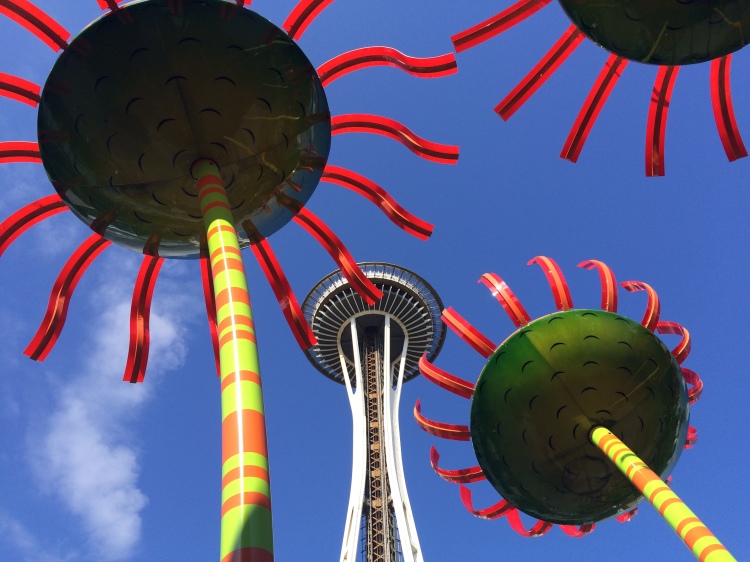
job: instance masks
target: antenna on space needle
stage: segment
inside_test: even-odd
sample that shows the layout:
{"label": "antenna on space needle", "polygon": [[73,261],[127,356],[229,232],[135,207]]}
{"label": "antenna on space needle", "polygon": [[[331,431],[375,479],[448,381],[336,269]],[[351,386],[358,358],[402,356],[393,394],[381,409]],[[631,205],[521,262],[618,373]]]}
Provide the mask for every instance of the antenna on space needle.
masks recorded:
{"label": "antenna on space needle", "polygon": [[440,352],[445,336],[445,327],[441,320],[442,303],[432,287],[418,275],[402,267],[385,263],[360,263],[361,270],[385,295],[373,305],[369,305],[353,289],[340,271],[328,275],[315,286],[305,299],[302,307],[319,343],[305,352],[307,357],[322,374],[346,387],[353,418],[353,470],[340,562],[355,562],[358,551],[362,551],[362,562],[422,562],[423,558],[406,488],[401,455],[398,413],[402,384],[419,375],[419,360],[424,354],[430,360]]}

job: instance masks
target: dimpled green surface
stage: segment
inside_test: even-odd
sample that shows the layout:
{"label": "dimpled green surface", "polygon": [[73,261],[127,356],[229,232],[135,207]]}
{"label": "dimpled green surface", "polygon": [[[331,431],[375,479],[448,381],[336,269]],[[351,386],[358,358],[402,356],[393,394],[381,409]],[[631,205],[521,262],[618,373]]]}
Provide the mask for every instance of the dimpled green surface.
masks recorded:
{"label": "dimpled green surface", "polygon": [[580,525],[595,522],[630,509],[640,499],[639,493],[588,439],[588,430],[598,424],[611,430],[656,472],[662,475],[670,472],[682,449],[688,426],[687,390],[680,368],[667,348],[652,332],[630,319],[600,310],[571,310],[542,317],[513,333],[494,353],[479,376],[471,407],[471,430],[473,445],[480,465],[492,485],[509,502],[529,515],[555,523]]}
{"label": "dimpled green surface", "polygon": [[663,65],[681,65],[702,62],[722,56],[742,48],[750,36],[746,30],[750,25],[749,0],[558,0],[575,25],[592,40],[611,52],[631,60]]}

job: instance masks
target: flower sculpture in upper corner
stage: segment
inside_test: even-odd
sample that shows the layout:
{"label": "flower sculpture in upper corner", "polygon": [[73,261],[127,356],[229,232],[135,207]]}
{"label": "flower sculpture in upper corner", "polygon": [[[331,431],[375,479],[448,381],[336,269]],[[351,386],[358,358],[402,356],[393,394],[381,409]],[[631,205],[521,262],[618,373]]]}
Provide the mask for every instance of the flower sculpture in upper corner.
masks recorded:
{"label": "flower sculpture in upper corner", "polygon": [[[643,492],[635,488],[643,479],[621,474],[603,452],[612,439],[623,442],[655,472],[664,477],[671,472],[683,447],[688,448],[697,440],[696,431],[688,425],[689,405],[698,399],[704,386],[696,373],[680,366],[690,351],[689,332],[677,323],[661,321],[659,298],[649,285],[635,281],[621,283],[628,291],[647,291],[647,310],[640,324],[617,313],[617,287],[614,273],[599,261],[585,261],[579,266],[598,270],[602,285],[601,310],[575,309],[564,276],[555,262],[544,256],[531,260],[543,268],[554,295],[557,311],[533,321],[507,284],[492,272],[480,278],[500,303],[518,329],[498,347],[450,307],[443,312],[444,323],[488,360],[475,385],[441,370],[422,357],[420,373],[438,386],[471,400],[470,426],[436,422],[422,415],[419,401],[414,409],[417,422],[427,432],[446,439],[472,441],[479,466],[450,470],[438,467],[439,455],[434,447],[431,452],[432,468],[445,480],[460,484],[462,502],[473,515],[489,519],[506,516],[514,530],[526,536],[540,536],[557,523],[565,533],[578,537],[590,532],[597,522],[615,515],[621,522],[630,519]],[[498,504],[479,510],[472,507],[470,491],[464,484],[486,480],[504,497]],[[671,352],[653,332],[681,335],[681,342]],[[518,510],[539,519],[529,530],[523,526]],[[650,501],[656,493],[644,492]],[[698,545],[702,553],[708,544]],[[603,438],[596,431],[607,432]]]}
{"label": "flower sculpture in upper corner", "polygon": [[[680,66],[711,61],[711,92],[714,115],[721,142],[729,160],[733,161],[748,155],[737,126],[730,93],[730,70],[732,53],[745,46],[749,36],[745,29],[750,29],[750,15],[745,0],[710,0],[698,2],[686,2],[678,0],[614,0],[607,2],[587,0],[559,0],[560,4],[573,23],[550,50],[524,78],[494,109],[503,120],[509,119],[559,67],[586,37],[611,53],[577,117],[561,152],[561,157],[576,163],[591,129],[610,93],[630,60],[659,66],[649,107],[645,146],[646,176],[664,176],[664,146],[667,116],[671,95]],[[548,4],[552,0],[521,0],[493,17],[453,36],[456,51],[466,50],[516,25]]]}
{"label": "flower sculpture in upper corner", "polygon": [[199,258],[209,320],[223,396],[223,443],[222,559],[246,553],[267,561],[272,554],[265,432],[254,326],[240,248],[251,247],[274,291],[299,345],[307,350],[316,340],[266,238],[292,220],[300,225],[325,247],[354,288],[371,304],[382,296],[332,231],[304,206],[321,180],[351,189],[372,201],[399,227],[424,240],[432,233],[432,226],[407,212],[383,188],[355,172],[326,164],[332,135],[357,132],[375,133],[395,139],[419,156],[445,165],[457,162],[458,148],[424,140],[400,123],[381,116],[358,114],[331,116],[324,87],[348,72],[377,65],[396,67],[418,77],[441,77],[457,71],[453,54],[415,59],[388,47],[368,47],[344,54],[315,69],[296,42],[311,22],[333,0],[302,0],[280,29],[243,5],[245,0],[141,0],[121,5],[120,0],[96,0],[105,13],[73,39],[55,20],[27,0],[0,0],[0,12],[31,31],[60,55],[42,88],[14,75],[0,74],[0,94],[38,108],[38,142],[0,142],[0,163],[42,162],[56,192],[24,207],[0,224],[0,254],[32,224],[69,209],[94,231],[67,262],[54,285],[44,319],[24,354],[36,360],[44,360],[61,333],[72,293],[85,270],[112,241],[144,255],[133,296],[131,311],[131,340],[124,380],[134,383],[144,380],[149,348],[149,308],[163,258]]}

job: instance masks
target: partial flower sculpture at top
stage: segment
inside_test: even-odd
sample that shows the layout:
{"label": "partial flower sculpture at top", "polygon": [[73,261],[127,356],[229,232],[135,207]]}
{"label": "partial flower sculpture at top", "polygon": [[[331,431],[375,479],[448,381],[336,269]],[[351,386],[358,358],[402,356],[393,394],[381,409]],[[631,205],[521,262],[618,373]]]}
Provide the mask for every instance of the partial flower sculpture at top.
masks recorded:
{"label": "partial flower sculpture at top", "polygon": [[[589,94],[566,140],[561,157],[576,163],[591,129],[610,93],[629,61],[659,65],[649,110],[646,140],[646,176],[664,176],[664,143],[670,98],[680,66],[711,61],[711,93],[715,119],[723,147],[730,162],[748,155],[738,129],[731,98],[730,81],[731,54],[745,46],[750,36],[750,6],[746,0],[710,0],[691,2],[676,0],[614,0],[603,2],[592,0],[557,0],[573,23],[552,48],[526,76],[494,109],[503,120],[509,119],[557,69],[586,37],[611,53]],[[499,14],[454,36],[453,41],[457,51],[466,50],[512,27],[547,5],[552,0],[520,0]]]}
{"label": "partial flower sculpture at top", "polygon": [[[558,524],[565,533],[579,538],[592,530],[597,522],[615,516],[621,521],[630,520],[644,494],[656,506],[700,560],[733,560],[715,538],[698,543],[689,532],[698,528],[710,534],[678,499],[667,501],[667,487],[655,474],[667,478],[683,450],[694,444],[698,435],[688,423],[689,405],[698,399],[704,386],[697,374],[681,366],[691,349],[688,331],[677,323],[661,321],[659,298],[649,285],[633,280],[621,284],[629,291],[645,291],[648,295],[647,311],[639,324],[617,313],[617,286],[614,274],[603,262],[587,261],[579,265],[599,271],[602,287],[601,310],[574,308],[568,286],[556,262],[540,256],[529,262],[541,265],[553,290],[557,311],[533,321],[507,284],[494,273],[486,273],[480,280],[496,297],[518,329],[498,347],[450,307],[443,312],[444,323],[488,360],[475,385],[446,372],[421,358],[420,373],[438,386],[471,400],[469,426],[434,421],[422,415],[419,401],[414,409],[417,422],[426,432],[446,439],[471,441],[479,464],[468,468],[450,470],[438,467],[439,455],[433,446],[430,459],[434,470],[445,480],[460,484],[462,502],[473,515],[488,519],[506,516],[514,529],[524,536],[540,536]],[[478,510],[471,505],[471,492],[463,484],[487,480],[503,498],[498,504]],[[653,332],[681,335],[681,342],[671,352]],[[519,516],[519,510],[540,520],[526,530]],[[637,460],[637,468],[622,469],[619,463],[628,457]],[[614,458],[607,459],[614,448]]]}
{"label": "partial flower sculpture at top", "polygon": [[74,38],[48,15],[27,0],[1,0],[0,12],[27,28],[60,54],[43,88],[21,78],[0,73],[0,95],[38,107],[38,142],[0,142],[0,162],[42,162],[56,192],[24,207],[0,224],[0,254],[32,224],[68,209],[94,231],[67,262],[54,285],[44,320],[24,353],[37,361],[46,358],[61,332],[72,293],[88,265],[112,242],[144,255],[131,304],[131,342],[124,378],[133,384],[144,380],[149,348],[149,308],[163,258],[200,258],[207,309],[222,392],[222,561],[273,560],[270,493],[265,425],[255,332],[240,248],[251,247],[268,279],[299,345],[307,350],[316,340],[266,238],[292,220],[302,226],[326,249],[356,291],[371,305],[382,296],[332,231],[304,206],[321,181],[338,184],[369,198],[400,228],[425,240],[433,226],[406,212],[382,187],[354,172],[327,164],[332,135],[364,131],[393,138],[421,157],[447,165],[457,162],[458,148],[424,140],[400,123],[381,116],[358,114],[331,116],[324,89],[332,81],[352,71],[373,66],[392,66],[419,77],[441,77],[457,71],[453,54],[416,59],[387,47],[367,47],[343,54],[315,69],[296,42],[310,23],[333,0],[302,0],[281,28],[243,6],[245,0],[140,0],[121,5],[120,0],[97,0],[106,13]]}

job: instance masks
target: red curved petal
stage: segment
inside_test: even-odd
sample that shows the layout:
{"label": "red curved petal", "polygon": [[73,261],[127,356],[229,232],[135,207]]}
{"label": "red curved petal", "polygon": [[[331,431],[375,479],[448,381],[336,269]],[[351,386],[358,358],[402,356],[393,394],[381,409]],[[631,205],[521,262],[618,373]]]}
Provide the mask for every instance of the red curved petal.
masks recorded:
{"label": "red curved petal", "polygon": [[698,439],[698,435],[697,430],[693,426],[689,426],[686,438],[686,441],[684,445],[684,449],[689,449],[693,447],[696,443]]}
{"label": "red curved petal", "polygon": [[500,277],[493,273],[485,273],[478,282],[484,284],[491,291],[493,296],[498,300],[517,328],[530,322],[530,316],[512,291],[508,286]]}
{"label": "red curved petal", "polygon": [[291,12],[283,24],[283,28],[293,40],[297,41],[312,22],[333,0],[301,0]]}
{"label": "red curved petal", "polygon": [[73,293],[81,277],[88,267],[111,242],[103,238],[98,234],[93,234],[72,254],[62,269],[53,286],[46,311],[43,319],[34,337],[23,353],[33,360],[44,361],[56,342],[64,326],[70,301]]}
{"label": "red curved petal", "polygon": [[217,323],[215,296],[213,284],[213,276],[209,259],[207,256],[201,256],[200,260],[201,276],[206,308],[208,325],[214,353],[217,376],[221,376],[219,356],[219,341]]}
{"label": "red curved petal", "polygon": [[449,470],[439,468],[438,464],[440,456],[436,448],[432,445],[430,453],[430,460],[432,468],[440,477],[449,482],[466,484],[481,481],[486,479],[481,467],[476,466],[463,469]]}
{"label": "red curved petal", "polygon": [[607,265],[600,261],[596,260],[586,260],[577,266],[589,270],[596,268],[599,274],[602,290],[601,308],[606,311],[611,312],[616,312],[618,307],[618,289],[616,279],[614,273]]}
{"label": "red curved petal", "polygon": [[354,289],[368,304],[372,305],[384,295],[361,270],[354,259],[341,241],[323,221],[306,208],[300,207],[295,211],[294,221],[299,224],[315,238],[326,250],[339,267],[346,278]]}
{"label": "red curved petal", "polygon": [[414,417],[418,424],[425,432],[438,437],[451,440],[464,441],[470,441],[471,434],[468,426],[434,421],[425,417],[421,413],[421,400],[417,400],[414,409]]}
{"label": "red curved petal", "polygon": [[416,135],[404,125],[394,120],[380,116],[365,114],[347,114],[333,117],[331,121],[332,135],[344,133],[373,133],[393,139],[401,143],[415,154],[427,160],[445,164],[457,164],[460,147],[431,142]]}
{"label": "red curved petal", "polygon": [[463,340],[484,357],[487,358],[491,357],[497,347],[496,345],[456,312],[452,307],[449,307],[442,312],[442,321],[459,336]]}
{"label": "red curved petal", "polygon": [[40,86],[25,80],[8,74],[0,73],[0,95],[36,107],[40,101]]}
{"label": "red curved petal", "polygon": [[522,21],[550,3],[551,0],[521,0],[498,14],[474,26],[451,37],[452,41],[457,52],[466,50],[499,34]]}
{"label": "red curved petal", "polygon": [[377,66],[386,66],[395,67],[415,76],[425,78],[436,78],[452,74],[458,71],[453,53],[433,57],[421,58],[407,56],[393,48],[376,46],[357,49],[338,56],[325,63],[318,68],[318,73],[323,86],[326,86],[335,80],[347,74],[360,69]]}
{"label": "red curved petal", "polygon": [[544,535],[552,528],[554,524],[549,522],[538,520],[528,531],[524,526],[521,520],[520,515],[517,509],[507,512],[507,519],[512,529],[522,536],[527,537],[536,537]]}
{"label": "red curved petal", "polygon": [[507,121],[548,79],[580,44],[583,40],[584,36],[575,25],[571,25],[545,56],[539,62],[494,109],[502,119]]}
{"label": "red curved petal", "polygon": [[565,534],[574,538],[580,538],[592,532],[595,528],[595,524],[588,524],[579,526],[571,525],[558,525]]}
{"label": "red curved petal", "polygon": [[730,82],[731,54],[713,60],[711,66],[711,94],[713,110],[718,132],[729,161],[733,161],[748,155],[739,131],[732,102]]}
{"label": "red curved petal", "polygon": [[68,44],[67,40],[70,36],[69,32],[43,11],[26,0],[0,0],[0,12],[24,27],[35,35],[55,51],[66,48]]}
{"label": "red curved petal", "polygon": [[646,141],[646,176],[664,176],[664,146],[669,105],[679,66],[660,66],[658,71],[653,90],[648,117]]}
{"label": "red curved petal", "polygon": [[670,334],[683,336],[680,342],[672,351],[672,353],[679,364],[682,364],[689,354],[691,349],[691,339],[688,330],[679,324],[665,321],[666,322],[658,322],[656,328],[659,334]]}
{"label": "red curved petal", "polygon": [[474,391],[475,385],[434,366],[427,358],[426,353],[420,358],[419,365],[420,373],[428,380],[436,385],[464,398],[471,398]]}
{"label": "red curved petal", "polygon": [[460,495],[462,503],[468,512],[477,517],[490,520],[492,519],[496,519],[505,515],[512,510],[516,510],[504,499],[502,499],[494,505],[478,510],[473,507],[472,500],[472,495],[470,489],[460,484]]}
{"label": "red curved petal", "polygon": [[127,363],[123,380],[132,383],[141,383],[144,379],[148,359],[150,340],[149,322],[151,304],[153,293],[160,269],[163,263],[163,258],[145,255],[139,271],[134,289],[130,317],[130,342]]}
{"label": "red curved petal", "polygon": [[702,395],[704,383],[697,373],[687,368],[681,367],[682,373],[685,380],[688,385],[688,400],[691,405],[699,400],[700,396]]}
{"label": "red curved petal", "polygon": [[631,521],[633,517],[637,514],[639,508],[635,507],[629,511],[628,511],[617,516],[616,520],[621,523],[625,523]]}
{"label": "red curved petal", "polygon": [[358,193],[377,205],[391,221],[404,230],[416,237],[425,240],[431,236],[434,226],[418,218],[407,211],[396,202],[390,194],[370,180],[349,170],[333,166],[327,166],[320,181],[337,184]]}
{"label": "red curved petal", "polygon": [[578,159],[592,127],[628,62],[628,61],[613,54],[609,57],[591,89],[581,109],[567,138],[561,153],[561,157],[575,163]]}
{"label": "red curved petal", "polygon": [[118,9],[118,4],[119,4],[126,0],[97,0],[99,7],[103,10],[114,10]]}
{"label": "red curved petal", "polygon": [[11,163],[31,162],[36,163],[42,163],[38,144],[33,142],[17,141],[11,141],[9,142],[0,142],[0,164]]}
{"label": "red curved petal", "polygon": [[40,199],[29,204],[17,211],[0,224],[0,257],[3,254],[13,241],[30,227],[55,214],[69,209],[56,193]]}
{"label": "red curved petal", "polygon": [[660,315],[660,302],[656,291],[647,284],[637,281],[628,281],[621,283],[621,286],[630,292],[646,290],[648,294],[648,298],[646,310],[641,321],[642,325],[651,331],[655,331]]}
{"label": "red curved petal", "polygon": [[286,277],[280,265],[267,240],[263,239],[254,242],[251,248],[267,279],[280,305],[285,318],[300,347],[305,350],[317,345],[317,341],[305,317]]}
{"label": "red curved petal", "polygon": [[538,256],[529,261],[527,265],[538,264],[542,269],[547,279],[552,291],[557,309],[560,310],[568,310],[574,307],[568,286],[561,270],[554,260],[543,256]]}

